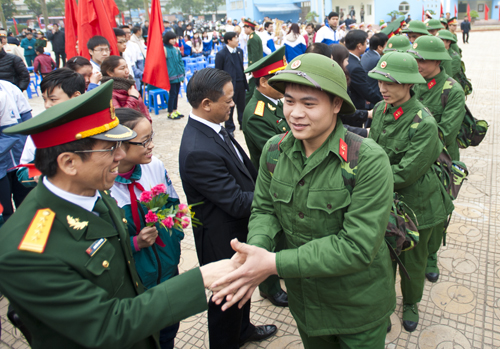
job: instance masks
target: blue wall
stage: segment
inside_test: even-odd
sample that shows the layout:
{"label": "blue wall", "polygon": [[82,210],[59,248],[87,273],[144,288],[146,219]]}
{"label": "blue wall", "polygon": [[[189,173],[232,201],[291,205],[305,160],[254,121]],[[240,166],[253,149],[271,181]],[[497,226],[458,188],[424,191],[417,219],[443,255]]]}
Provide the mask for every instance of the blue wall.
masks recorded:
{"label": "blue wall", "polygon": [[236,19],[240,22],[241,17],[250,18],[257,21],[263,20],[266,15],[273,19],[276,18],[286,21],[291,19],[293,23],[298,21],[301,13],[300,11],[295,12],[283,13],[261,13],[256,6],[264,6],[269,7],[271,6],[279,8],[279,4],[294,4],[299,7],[301,3],[294,0],[273,0],[271,4],[271,2],[265,2],[265,0],[260,0],[256,1],[252,0],[245,0],[244,3],[247,7],[242,9],[231,10],[231,3],[234,2],[230,0],[226,0],[226,5],[227,17],[232,19]]}
{"label": "blue wall", "polygon": [[[433,18],[438,18],[440,11],[440,0],[429,0],[424,2],[420,1],[412,0],[405,0],[410,6],[410,11],[408,12],[411,16],[412,19],[422,20],[422,4],[425,10],[432,10],[437,15],[433,15]],[[392,18],[386,14],[397,9],[398,11],[400,3],[404,0],[384,0],[375,0],[375,20],[377,24],[381,19],[388,23]],[[450,0],[450,5],[448,10],[447,7],[447,1],[443,0],[443,7],[444,13],[450,12],[451,16],[454,17],[454,5],[456,5],[458,10],[458,0]]]}

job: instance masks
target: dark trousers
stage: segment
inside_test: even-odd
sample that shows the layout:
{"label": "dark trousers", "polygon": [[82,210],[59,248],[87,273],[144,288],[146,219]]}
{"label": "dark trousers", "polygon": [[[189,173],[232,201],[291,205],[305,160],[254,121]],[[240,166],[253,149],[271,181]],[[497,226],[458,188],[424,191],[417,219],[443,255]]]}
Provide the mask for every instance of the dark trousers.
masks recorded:
{"label": "dark trousers", "polygon": [[208,324],[210,349],[239,349],[240,345],[239,344],[249,337],[254,332],[255,326],[250,323],[250,300],[245,304],[242,309],[238,308],[237,304],[224,311],[221,310],[221,307],[224,303],[217,305],[210,299],[208,306]]}
{"label": "dark trousers", "polygon": [[463,43],[468,43],[469,37],[469,32],[462,32],[463,38]]}
{"label": "dark trousers", "polygon": [[176,83],[171,83],[170,92],[169,90],[168,107],[168,113],[172,113],[173,111],[177,109],[178,97],[180,89],[180,82]]}
{"label": "dark trousers", "polygon": [[25,57],[26,63],[28,67],[32,67],[33,66],[33,62],[36,56],[34,55],[25,55]]}
{"label": "dark trousers", "polygon": [[175,338],[179,328],[179,323],[176,323],[176,324],[169,326],[165,328],[160,331],[160,336],[159,340],[161,349],[174,349],[174,346]]}
{"label": "dark trousers", "polygon": [[237,81],[235,84],[233,81],[233,85],[234,91],[233,100],[235,104],[235,107],[231,108],[229,119],[225,123],[225,127],[228,132],[234,132],[235,126],[233,119],[233,113],[235,108],[237,109],[238,121],[241,129],[244,108],[245,110],[245,97],[246,91],[244,81]]}
{"label": "dark trousers", "polygon": [[16,174],[17,171],[12,171],[7,173],[7,175],[0,179],[0,203],[3,207],[3,214],[2,212],[4,223],[13,214],[14,208],[12,202],[12,197],[17,209],[21,204],[24,199],[31,190],[33,188],[27,188],[22,185],[18,180]]}
{"label": "dark trousers", "polygon": [[56,64],[56,68],[59,68],[60,66],[60,60],[62,60],[62,65],[64,66],[66,63],[66,53],[64,52],[55,52],[56,61],[55,59]]}

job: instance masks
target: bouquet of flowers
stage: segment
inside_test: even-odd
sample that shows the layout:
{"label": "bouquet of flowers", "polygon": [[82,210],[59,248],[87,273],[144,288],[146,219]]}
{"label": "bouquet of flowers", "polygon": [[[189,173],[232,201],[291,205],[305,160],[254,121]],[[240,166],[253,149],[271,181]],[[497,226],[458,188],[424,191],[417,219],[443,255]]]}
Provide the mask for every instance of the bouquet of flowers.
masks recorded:
{"label": "bouquet of flowers", "polygon": [[143,191],[139,199],[139,201],[147,207],[148,211],[145,216],[146,226],[152,226],[158,223],[160,224],[169,231],[170,235],[172,235],[172,228],[187,228],[190,223],[194,226],[201,225],[200,221],[194,217],[195,213],[191,211],[192,207],[201,203],[193,205],[180,204],[169,208],[163,208],[168,201],[169,196],[166,192],[166,188],[165,184],[158,184],[149,191]]}

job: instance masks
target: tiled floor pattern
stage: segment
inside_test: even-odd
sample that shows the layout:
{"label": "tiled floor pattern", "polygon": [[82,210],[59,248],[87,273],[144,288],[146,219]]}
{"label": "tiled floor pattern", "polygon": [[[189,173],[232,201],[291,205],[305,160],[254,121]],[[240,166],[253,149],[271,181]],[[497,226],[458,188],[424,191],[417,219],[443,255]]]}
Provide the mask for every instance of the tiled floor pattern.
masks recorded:
{"label": "tiled floor pattern", "polygon": [[[461,151],[462,160],[469,166],[470,176],[455,203],[456,207],[447,236],[447,245],[441,249],[439,260],[441,272],[440,280],[436,284],[426,283],[423,299],[419,306],[421,320],[418,329],[410,334],[403,329],[400,321],[402,306],[398,283],[398,305],[392,317],[392,331],[387,335],[386,348],[391,349],[401,348],[444,349],[500,348],[500,227],[500,189],[496,184],[500,179],[500,153],[496,152],[500,136],[496,131],[496,113],[500,111],[500,68],[498,61],[500,46],[496,45],[499,31],[490,31],[478,33],[471,32],[470,45],[460,45],[463,49],[463,58],[467,66],[467,75],[472,80],[474,92],[466,101],[476,118],[485,119],[491,124],[487,137],[479,147]],[[251,317],[254,324],[276,324],[279,330],[276,336],[265,342],[247,344],[245,348],[294,349],[303,348],[294,320],[288,309],[275,307],[259,296],[257,291],[253,296]],[[178,170],[178,148],[187,117],[179,120],[167,120],[163,111],[157,116],[153,116],[156,136],[155,141],[156,146],[155,153],[164,163],[181,198],[185,202]],[[183,321],[176,339],[176,348],[208,348],[207,320],[206,314],[202,313]],[[26,344],[6,319],[7,299],[0,302],[2,326],[0,348],[27,348]],[[192,231],[188,230],[182,245],[181,271],[195,267],[197,263]],[[36,113],[44,109],[40,97],[30,101]],[[180,111],[187,115],[190,110],[184,96],[180,101]],[[240,143],[244,144],[243,133],[238,130],[235,134]]]}

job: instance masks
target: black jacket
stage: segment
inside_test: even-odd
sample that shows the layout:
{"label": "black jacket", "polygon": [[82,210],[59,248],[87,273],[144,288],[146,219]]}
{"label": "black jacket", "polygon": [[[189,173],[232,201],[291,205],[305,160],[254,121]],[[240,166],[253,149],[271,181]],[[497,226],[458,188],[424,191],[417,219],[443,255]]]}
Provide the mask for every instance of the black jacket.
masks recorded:
{"label": "black jacket", "polygon": [[52,31],[47,31],[46,36],[47,34],[47,39],[51,41],[52,45],[53,51],[59,53],[64,53],[65,51],[65,35],[64,31],[60,30],[59,30],[55,33],[50,32]]}
{"label": "black jacket", "polygon": [[7,40],[8,44],[14,44],[18,46],[20,45],[20,43],[18,39],[12,36],[8,36],[10,37],[7,37]]}
{"label": "black jacket", "polygon": [[248,222],[250,217],[257,171],[239,144],[233,138],[232,141],[243,158],[244,162],[236,160],[229,147],[213,129],[189,117],[188,122],[184,130],[179,153],[179,167],[183,188],[189,204],[204,203],[194,207],[195,217],[199,219],[203,225],[193,228],[196,248],[200,265],[231,257],[234,253],[230,245],[231,239],[236,238],[242,242],[246,242],[248,231]]}
{"label": "black jacket", "polygon": [[368,84],[367,73],[364,69],[359,59],[350,54],[349,55],[347,68],[351,80],[349,88],[349,93],[352,101],[356,109],[366,109],[366,101],[375,104],[383,99],[377,86],[376,90]]}
{"label": "black jacket", "polygon": [[[215,68],[225,71],[230,74],[232,78],[233,86],[236,86],[237,76],[237,68],[244,72],[243,59],[243,51],[239,48],[237,48],[237,52],[239,59],[240,64],[237,66],[232,62],[234,62],[231,57],[231,54],[226,46],[216,53],[215,62]],[[248,84],[246,78],[244,80],[245,90],[248,90]],[[245,75],[243,72],[243,76]]]}
{"label": "black jacket", "polygon": [[25,64],[21,58],[15,55],[10,54],[6,53],[2,48],[0,51],[0,80],[5,80],[10,82],[14,84],[19,87],[22,91],[26,90],[29,84],[30,80],[30,76]]}
{"label": "black jacket", "polygon": [[465,33],[466,33],[470,32],[471,28],[471,25],[469,21],[463,21],[460,26],[461,26],[461,30]]}

